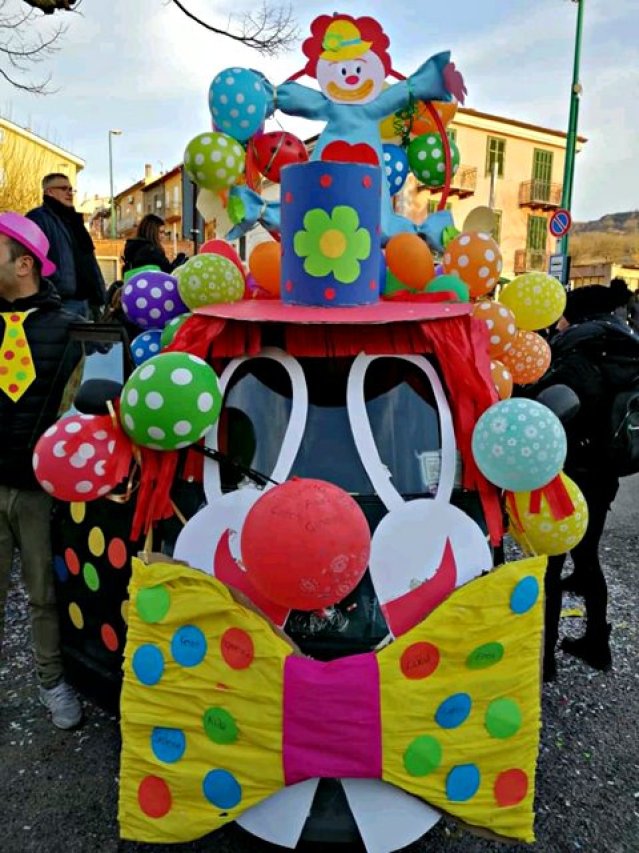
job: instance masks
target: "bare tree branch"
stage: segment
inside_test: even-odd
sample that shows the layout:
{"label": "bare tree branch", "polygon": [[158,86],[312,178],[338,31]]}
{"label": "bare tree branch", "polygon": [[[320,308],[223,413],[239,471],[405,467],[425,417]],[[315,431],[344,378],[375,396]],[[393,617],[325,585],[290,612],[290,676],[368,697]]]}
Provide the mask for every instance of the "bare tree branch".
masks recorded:
{"label": "bare tree branch", "polygon": [[239,22],[237,32],[232,31],[232,16],[229,16],[227,30],[217,27],[203,20],[188,9],[182,0],[171,0],[175,5],[189,18],[199,25],[212,32],[244,44],[264,55],[272,56],[289,49],[298,38],[298,31],[291,6],[273,6],[265,0],[258,11],[244,15]]}
{"label": "bare tree branch", "polygon": [[[39,4],[47,0],[22,0],[20,11],[7,5],[7,0],[0,0],[0,76],[17,89],[34,94],[50,94],[53,90],[49,87],[51,76],[33,81],[28,76],[34,66],[58,50],[58,42],[66,29],[63,25],[48,27],[45,34],[38,33],[35,7],[40,8]],[[62,3],[59,8],[65,10],[66,6]],[[67,11],[71,11],[70,4]]]}

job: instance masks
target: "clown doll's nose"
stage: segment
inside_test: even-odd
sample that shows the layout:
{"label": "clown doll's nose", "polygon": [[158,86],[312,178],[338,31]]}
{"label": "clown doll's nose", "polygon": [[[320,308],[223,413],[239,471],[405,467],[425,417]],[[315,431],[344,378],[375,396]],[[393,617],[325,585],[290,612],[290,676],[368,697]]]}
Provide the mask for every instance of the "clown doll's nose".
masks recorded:
{"label": "clown doll's nose", "polygon": [[350,85],[354,85],[358,83],[360,78],[356,75],[352,74],[345,78],[345,82]]}

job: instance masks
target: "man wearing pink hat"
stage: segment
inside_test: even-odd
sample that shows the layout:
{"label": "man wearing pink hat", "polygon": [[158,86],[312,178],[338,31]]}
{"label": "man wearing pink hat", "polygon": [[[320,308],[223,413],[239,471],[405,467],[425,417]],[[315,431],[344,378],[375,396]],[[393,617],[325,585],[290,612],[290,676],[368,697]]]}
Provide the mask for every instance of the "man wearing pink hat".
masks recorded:
{"label": "man wearing pink hat", "polygon": [[81,345],[70,340],[69,327],[79,317],[64,310],[59,296],[46,276],[55,273],[55,266],[48,258],[49,243],[44,233],[35,223],[16,213],[0,213],[0,644],[4,635],[4,612],[15,548],[19,549],[22,574],[29,600],[34,653],[40,700],[50,712],[53,724],[62,729],[72,728],[81,722],[82,709],[77,697],[64,679],[54,587],[50,535],[51,497],[37,484],[32,467],[33,448],[38,438],[56,419],[66,385],[82,354]]}

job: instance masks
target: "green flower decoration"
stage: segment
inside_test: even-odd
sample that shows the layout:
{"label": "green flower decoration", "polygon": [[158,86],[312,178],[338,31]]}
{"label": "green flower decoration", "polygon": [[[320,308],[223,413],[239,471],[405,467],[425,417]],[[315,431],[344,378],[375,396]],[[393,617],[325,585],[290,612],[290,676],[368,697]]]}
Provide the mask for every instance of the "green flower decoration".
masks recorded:
{"label": "green flower decoration", "polygon": [[462,233],[458,229],[453,226],[447,226],[442,233],[442,238],[441,238],[444,249],[448,246],[449,243]]}
{"label": "green flower decoration", "polygon": [[335,207],[330,215],[322,209],[316,208],[308,211],[304,218],[304,229],[297,232],[294,237],[294,250],[298,257],[305,258],[304,269],[311,276],[320,278],[332,273],[336,280],[346,284],[354,282],[360,276],[360,262],[368,258],[371,251],[371,236],[365,228],[359,228],[359,218],[355,208],[341,205]]}
{"label": "green flower decoration", "polygon": [[242,223],[246,215],[246,210],[245,205],[241,198],[235,196],[231,196],[228,202],[227,209],[228,215],[232,223],[235,225]]}

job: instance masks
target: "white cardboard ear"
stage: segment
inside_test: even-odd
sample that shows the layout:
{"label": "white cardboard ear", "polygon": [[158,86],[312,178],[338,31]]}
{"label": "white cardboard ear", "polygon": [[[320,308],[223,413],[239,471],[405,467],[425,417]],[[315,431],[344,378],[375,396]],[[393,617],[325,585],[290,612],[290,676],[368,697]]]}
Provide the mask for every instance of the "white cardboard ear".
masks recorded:
{"label": "white cardboard ear", "polygon": [[[184,560],[190,565],[216,577],[246,595],[278,627],[283,627],[290,611],[266,599],[250,582],[239,560],[239,545],[234,548],[234,542],[238,543],[244,521],[250,510],[264,492],[273,487],[274,483],[268,483],[262,491],[251,484],[222,495],[219,466],[215,460],[206,459],[204,466],[204,485],[208,504],[189,520],[178,536],[174,551],[176,559]],[[276,464],[270,477],[277,482],[286,480],[293,466],[304,434],[308,409],[308,393],[303,371],[296,359],[275,348],[267,348],[254,358],[268,358],[279,362],[289,374],[292,387],[292,405],[289,421]],[[220,378],[220,389],[223,395],[233,374],[250,357],[241,357],[230,362]],[[218,427],[207,435],[208,446],[218,449]]]}
{"label": "white cardboard ear", "polygon": [[254,835],[270,843],[293,849],[297,846],[312,805],[319,779],[311,779],[282,789],[265,800],[244,812],[236,821],[243,828]]}
{"label": "white cardboard ear", "polygon": [[[219,387],[223,398],[230,381],[236,370],[250,359],[269,359],[281,364],[290,377],[292,392],[292,405],[288,424],[277,461],[272,472],[262,472],[278,483],[288,478],[301,444],[305,429],[308,411],[308,391],[302,367],[294,357],[277,348],[267,347],[255,356],[245,356],[232,360],[226,367],[219,380]],[[222,494],[219,466],[215,460],[205,459],[203,478],[204,490],[209,503]],[[217,425],[206,434],[205,445],[214,450],[219,450],[219,419]],[[267,484],[266,488],[270,488],[273,484]]]}
{"label": "white cardboard ear", "polygon": [[364,379],[367,368],[376,357],[360,354],[354,361],[348,380],[347,397],[348,414],[355,443],[363,465],[378,495],[389,510],[378,526],[372,538],[369,569],[376,594],[390,630],[394,636],[399,636],[424,619],[453,589],[492,567],[492,556],[486,537],[477,524],[461,510],[450,504],[455,474],[456,448],[453,423],[448,403],[438,376],[431,364],[423,356],[385,356],[402,359],[416,365],[429,377],[438,409],[441,437],[441,471],[436,496],[432,499],[419,499],[406,502],[391,482],[391,473],[382,461],[370,427],[364,396]]}
{"label": "white cardboard ear", "polygon": [[360,779],[342,779],[342,784],[349,806],[356,822],[367,853],[389,853],[405,847],[418,839],[432,828],[441,819],[441,814],[426,803],[389,784],[378,780]]}

